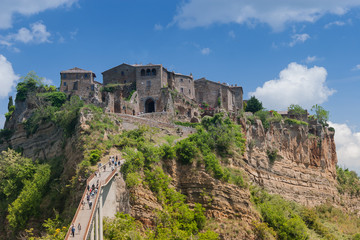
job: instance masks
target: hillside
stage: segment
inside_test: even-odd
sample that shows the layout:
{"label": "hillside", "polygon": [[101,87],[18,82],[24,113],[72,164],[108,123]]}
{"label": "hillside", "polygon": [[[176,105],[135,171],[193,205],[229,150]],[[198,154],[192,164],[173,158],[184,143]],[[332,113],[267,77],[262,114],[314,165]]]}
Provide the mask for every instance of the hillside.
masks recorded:
{"label": "hillside", "polygon": [[105,220],[104,235],[108,239],[144,239],[358,239],[360,231],[359,208],[359,180],[355,173],[335,167],[337,162],[334,132],[318,123],[304,123],[269,116],[265,122],[254,116],[244,114],[232,119],[221,113],[211,117],[203,117],[201,123],[194,124],[186,123],[179,125],[157,121],[153,119],[120,114],[104,113],[101,108],[85,103],[76,96],[69,97],[30,78],[20,84],[14,107],[10,107],[5,127],[1,132],[1,162],[0,215],[1,239],[14,239],[20,236],[29,238],[33,235],[42,239],[62,239],[74,214],[86,185],[86,180],[95,169],[98,162],[106,164],[110,156],[118,155],[126,160],[116,181],[126,183],[126,189],[121,189],[117,209],[124,212]]}

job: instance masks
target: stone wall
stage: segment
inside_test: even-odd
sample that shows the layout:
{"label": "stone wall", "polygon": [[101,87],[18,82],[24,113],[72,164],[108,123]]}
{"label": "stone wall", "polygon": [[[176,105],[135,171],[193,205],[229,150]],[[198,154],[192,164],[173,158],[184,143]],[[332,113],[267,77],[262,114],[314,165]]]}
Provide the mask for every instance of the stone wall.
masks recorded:
{"label": "stone wall", "polygon": [[174,88],[180,93],[191,99],[195,99],[195,92],[194,81],[192,77],[190,76],[175,74],[175,81]]}
{"label": "stone wall", "polygon": [[91,97],[91,96],[95,90],[96,85],[101,85],[101,84],[94,81],[93,73],[89,71],[88,73],[71,73],[61,74],[61,80],[60,91],[63,92],[71,94],[76,95],[84,99]]}
{"label": "stone wall", "polygon": [[[161,92],[161,88],[166,86],[167,84],[164,79],[162,79],[162,65],[155,65],[153,66],[148,66],[140,67],[136,68],[136,86],[139,97],[139,106],[140,112],[150,112],[145,106],[149,106],[151,102],[155,102],[154,111],[156,112],[160,112],[164,110],[163,106],[160,102]],[[143,75],[142,72],[144,69],[147,73],[150,69],[150,75],[146,75],[148,74]],[[157,72],[153,76],[153,70]]]}
{"label": "stone wall", "polygon": [[217,83],[203,78],[197,80],[194,82],[195,88],[195,99],[199,104],[204,103],[208,104],[212,108],[222,108],[230,112],[236,112],[242,109],[242,104],[243,106],[242,99],[243,95],[242,94],[242,87],[235,87],[225,84]]}
{"label": "stone wall", "polygon": [[122,64],[118,66],[108,70],[102,73],[103,77],[103,81],[104,85],[109,84],[118,84],[135,83],[136,81],[136,72],[135,67],[127,64]]}

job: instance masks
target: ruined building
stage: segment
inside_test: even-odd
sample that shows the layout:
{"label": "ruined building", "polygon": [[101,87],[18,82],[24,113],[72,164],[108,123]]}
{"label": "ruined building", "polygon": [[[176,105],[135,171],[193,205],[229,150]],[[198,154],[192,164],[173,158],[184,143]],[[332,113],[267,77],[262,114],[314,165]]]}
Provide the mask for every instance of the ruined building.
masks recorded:
{"label": "ruined building", "polygon": [[122,113],[136,115],[144,113],[158,112],[165,113],[192,118],[204,113],[208,108],[215,112],[222,110],[235,113],[242,109],[243,103],[243,92],[242,87],[218,83],[202,78],[194,81],[192,74],[186,75],[169,71],[161,64],[131,65],[124,63],[103,72],[103,84],[94,81],[95,75],[93,72],[75,68],[61,72],[61,82],[60,91],[68,93],[78,95],[85,100],[89,100],[103,107],[109,112]]}

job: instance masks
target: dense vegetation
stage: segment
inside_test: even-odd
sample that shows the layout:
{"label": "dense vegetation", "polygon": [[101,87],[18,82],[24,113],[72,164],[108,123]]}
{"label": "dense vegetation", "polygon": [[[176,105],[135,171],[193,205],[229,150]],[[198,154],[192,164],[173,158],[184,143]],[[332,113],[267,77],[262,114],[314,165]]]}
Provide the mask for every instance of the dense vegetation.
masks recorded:
{"label": "dense vegetation", "polygon": [[338,187],[337,185],[338,191],[342,194],[348,194],[352,196],[359,196],[360,194],[360,180],[358,176],[355,171],[351,171],[346,168],[346,169],[340,168],[342,167],[337,166],[336,168],[337,172],[337,177]]}
{"label": "dense vegetation", "polygon": [[253,201],[260,213],[264,222],[262,223],[255,223],[255,234],[261,239],[299,240],[302,239],[327,239],[331,240],[336,239],[357,239],[360,228],[360,219],[354,215],[346,213],[328,204],[321,205],[314,208],[305,207],[290,201],[285,200],[281,197],[277,195],[272,195],[256,187],[252,187],[251,192]]}
{"label": "dense vegetation", "polygon": [[[59,187],[58,183],[53,180],[58,178],[62,170],[60,159],[53,159],[49,160],[45,163],[34,162],[30,159],[22,157],[21,155],[13,150],[10,149],[1,153],[0,158],[0,218],[6,217],[8,224],[3,224],[0,228],[3,232],[6,225],[12,230],[15,235],[18,230],[23,230],[30,218],[39,217],[40,213],[39,210],[45,196],[47,196],[48,204],[57,207],[62,197],[53,189]],[[51,208],[50,213],[46,210],[41,212],[43,214],[51,214]],[[6,219],[1,219],[2,222]]]}

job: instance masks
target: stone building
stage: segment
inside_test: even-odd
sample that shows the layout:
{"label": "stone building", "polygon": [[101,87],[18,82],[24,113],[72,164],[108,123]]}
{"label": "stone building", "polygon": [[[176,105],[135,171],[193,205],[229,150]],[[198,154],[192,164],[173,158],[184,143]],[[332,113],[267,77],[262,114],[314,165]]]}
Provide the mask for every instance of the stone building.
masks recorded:
{"label": "stone building", "polygon": [[230,86],[225,83],[215,82],[208,80],[204,78],[200,78],[202,79],[195,80],[195,95],[196,101],[200,104],[208,105],[211,108],[222,108],[229,112],[237,112],[243,108],[243,91],[242,87],[236,85],[234,86]]}
{"label": "stone building", "polygon": [[[192,74],[186,75],[167,70],[162,64],[132,65],[124,63],[103,72],[103,84],[94,81],[95,75],[93,72],[84,70],[79,68],[75,68],[61,72],[61,82],[60,91],[78,95],[85,100],[96,104],[104,108],[106,112],[122,113],[136,115],[157,112],[157,117],[160,113],[169,114],[180,120],[186,120],[197,121],[196,118],[200,115],[213,114],[220,111],[225,111],[236,113],[243,108],[243,91],[241,86],[231,86],[210,81],[204,78],[194,81]],[[210,108],[210,112],[202,111],[199,107],[203,102]]]}
{"label": "stone building", "polygon": [[87,99],[94,96],[95,92],[103,85],[95,80],[96,76],[94,72],[86,70],[75,67],[71,69],[60,72],[61,80],[60,91],[71,94],[77,95],[82,98]]}
{"label": "stone building", "polygon": [[[176,91],[180,93],[190,100],[194,100],[195,96],[194,81],[191,75],[190,76],[172,72],[169,71],[160,64],[134,65],[130,65],[123,63],[102,73],[104,86],[111,85],[123,86],[128,85],[133,85],[137,95],[138,101],[138,111],[144,113],[168,111],[167,107],[168,99],[167,91]],[[119,98],[123,97],[120,92],[116,92]],[[114,108],[114,112],[118,112],[118,108]],[[119,111],[122,111],[121,107]]]}

